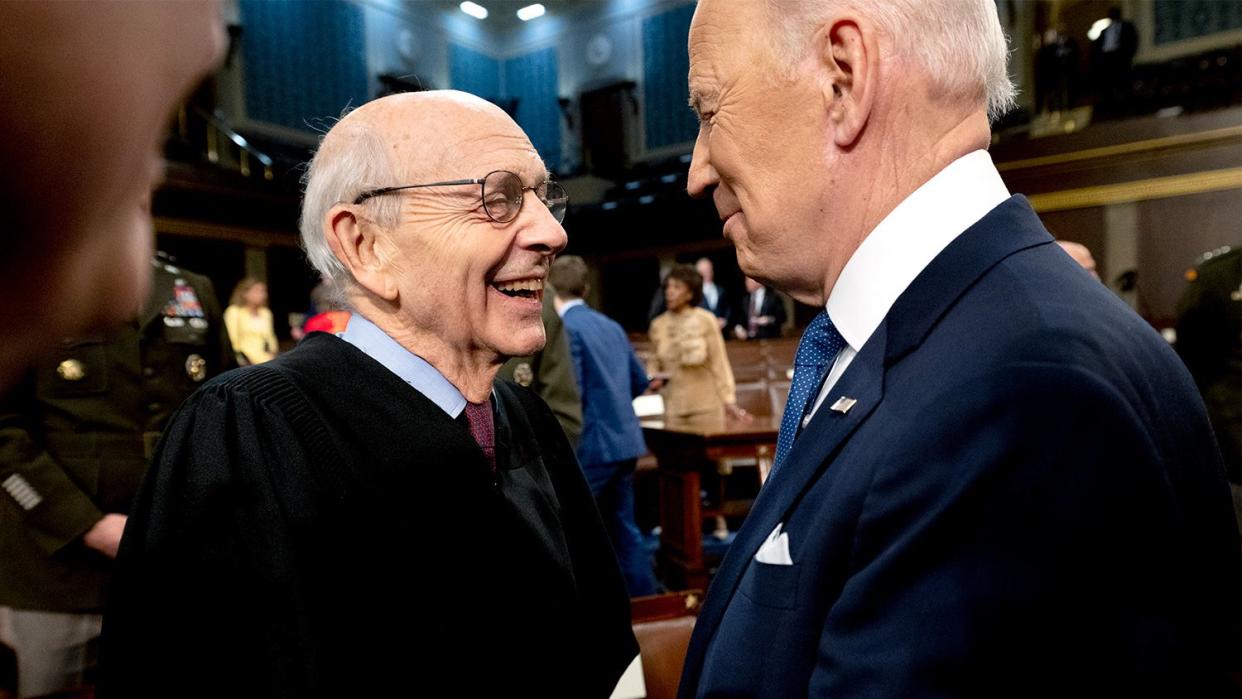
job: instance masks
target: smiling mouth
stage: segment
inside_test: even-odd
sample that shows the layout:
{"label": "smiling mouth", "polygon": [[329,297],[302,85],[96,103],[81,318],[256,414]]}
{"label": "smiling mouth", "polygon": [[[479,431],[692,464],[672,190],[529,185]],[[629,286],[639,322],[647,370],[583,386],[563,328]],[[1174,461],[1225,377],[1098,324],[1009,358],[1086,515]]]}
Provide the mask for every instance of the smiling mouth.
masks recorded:
{"label": "smiling mouth", "polygon": [[520,298],[536,300],[541,300],[543,295],[544,283],[543,279],[528,279],[494,283],[490,285],[504,295],[514,298]]}

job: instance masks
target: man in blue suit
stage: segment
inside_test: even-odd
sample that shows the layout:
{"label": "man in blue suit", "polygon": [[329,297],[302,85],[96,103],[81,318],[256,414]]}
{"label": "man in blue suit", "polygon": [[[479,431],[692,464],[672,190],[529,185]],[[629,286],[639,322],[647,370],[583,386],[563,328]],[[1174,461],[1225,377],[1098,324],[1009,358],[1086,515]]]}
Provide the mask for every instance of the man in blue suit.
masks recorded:
{"label": "man in blue suit", "polygon": [[562,320],[569,342],[572,361],[582,402],[583,426],[576,453],[607,528],[631,597],[655,594],[657,587],[650,560],[635,520],[634,490],[632,479],[638,457],[647,452],[640,425],[630,401],[648,388],[649,379],[620,325],[585,304],[589,274],[583,258],[566,255],[554,261],[548,279],[555,291],[555,307]]}
{"label": "man in blue suit", "polygon": [[802,338],[773,470],[707,592],[682,675],[681,697],[1228,696],[1239,661],[1239,544],[1218,451],[1193,382],[1162,339],[1056,246],[1023,196],[1011,196],[988,155],[989,119],[1013,103],[1004,38],[992,0],[832,1],[699,0],[689,37],[691,102],[702,121],[687,182],[692,196],[712,196],[744,273],[822,310]]}

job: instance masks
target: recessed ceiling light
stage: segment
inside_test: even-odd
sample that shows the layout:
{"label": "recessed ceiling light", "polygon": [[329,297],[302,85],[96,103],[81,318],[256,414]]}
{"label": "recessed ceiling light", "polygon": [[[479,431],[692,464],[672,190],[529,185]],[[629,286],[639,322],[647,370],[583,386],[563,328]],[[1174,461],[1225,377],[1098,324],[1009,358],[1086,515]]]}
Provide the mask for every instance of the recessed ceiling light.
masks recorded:
{"label": "recessed ceiling light", "polygon": [[543,4],[536,3],[524,7],[518,10],[516,14],[521,21],[528,21],[542,16],[546,13],[546,9]]}
{"label": "recessed ceiling light", "polygon": [[475,18],[481,20],[486,19],[489,13],[487,9],[477,3],[467,0],[461,3],[459,7],[462,12]]}
{"label": "recessed ceiling light", "polygon": [[1089,41],[1096,41],[1103,32],[1105,30],[1112,24],[1112,20],[1109,18],[1102,18],[1093,23],[1089,29],[1087,34]]}

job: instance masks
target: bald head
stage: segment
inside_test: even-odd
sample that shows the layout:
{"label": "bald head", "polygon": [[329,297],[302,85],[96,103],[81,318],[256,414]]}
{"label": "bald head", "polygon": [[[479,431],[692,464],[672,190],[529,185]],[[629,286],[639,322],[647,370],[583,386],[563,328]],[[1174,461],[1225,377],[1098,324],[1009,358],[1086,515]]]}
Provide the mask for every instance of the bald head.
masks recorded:
{"label": "bald head", "polygon": [[[351,282],[342,264],[329,249],[324,236],[325,216],[335,204],[353,201],[362,192],[378,188],[467,177],[481,177],[487,173],[467,169],[478,138],[500,134],[512,142],[526,146],[534,160],[539,160],[523,131],[501,108],[474,95],[450,90],[397,94],[374,100],[346,114],[324,137],[304,177],[305,192],[300,227],[303,243],[312,266],[344,288]],[[393,226],[400,212],[401,198],[379,197],[368,203],[376,223]]]}
{"label": "bald head", "polygon": [[1072,259],[1098,280],[1099,276],[1096,270],[1096,263],[1091,253],[1087,247],[1077,242],[1059,240],[1057,243]]}
{"label": "bald head", "polygon": [[[520,129],[504,111],[492,103],[470,94],[451,90],[442,90],[392,95],[368,103],[349,113],[336,124],[324,138],[319,153],[326,158],[353,146],[358,132],[369,132],[382,139],[399,175],[428,174],[431,167],[468,149],[470,140],[477,134],[506,128],[525,138]],[[403,171],[404,166],[412,167],[414,171]]]}
{"label": "bald head", "polygon": [[531,354],[543,346],[542,287],[555,254],[567,243],[558,219],[566,202],[527,136],[509,116],[490,103],[460,92],[441,91],[390,96],[367,104],[343,118],[326,136],[307,173],[302,232],[310,261],[342,288],[353,309],[407,349],[430,363],[473,403],[487,398],[496,371],[507,357]]}

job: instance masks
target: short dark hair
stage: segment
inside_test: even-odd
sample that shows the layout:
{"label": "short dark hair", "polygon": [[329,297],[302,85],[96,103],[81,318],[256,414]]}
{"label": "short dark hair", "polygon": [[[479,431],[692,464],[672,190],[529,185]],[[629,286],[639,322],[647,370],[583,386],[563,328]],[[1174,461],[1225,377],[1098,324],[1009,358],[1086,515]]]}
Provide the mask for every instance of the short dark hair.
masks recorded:
{"label": "short dark hair", "polygon": [[703,279],[694,266],[687,264],[677,264],[671,268],[664,282],[665,289],[669,280],[674,279],[686,285],[692,294],[690,306],[697,306],[703,301]]}
{"label": "short dark hair", "polygon": [[551,267],[548,280],[558,296],[565,298],[581,298],[585,296],[589,277],[589,271],[585,262],[581,257],[572,255],[558,257]]}

